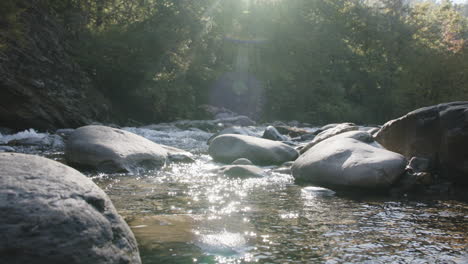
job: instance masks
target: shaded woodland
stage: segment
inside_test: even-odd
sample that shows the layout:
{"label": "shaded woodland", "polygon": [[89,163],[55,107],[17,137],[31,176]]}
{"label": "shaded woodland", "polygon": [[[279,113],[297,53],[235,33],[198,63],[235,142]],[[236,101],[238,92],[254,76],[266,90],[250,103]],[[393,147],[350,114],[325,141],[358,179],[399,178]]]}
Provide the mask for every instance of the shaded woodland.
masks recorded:
{"label": "shaded woodland", "polygon": [[67,30],[66,50],[88,75],[94,86],[112,104],[112,114],[122,119],[130,119],[145,123],[150,122],[198,118],[198,106],[204,104],[223,106],[261,120],[297,120],[316,124],[344,121],[363,123],[381,123],[418,107],[436,104],[442,102],[468,99],[468,46],[467,5],[456,5],[449,1],[357,0],[200,0],[196,1],[182,0],[39,0],[35,1],[3,0],[0,4],[0,49],[7,54],[12,45],[22,45],[26,32],[23,27],[28,9],[38,6],[49,18],[57,21]]}

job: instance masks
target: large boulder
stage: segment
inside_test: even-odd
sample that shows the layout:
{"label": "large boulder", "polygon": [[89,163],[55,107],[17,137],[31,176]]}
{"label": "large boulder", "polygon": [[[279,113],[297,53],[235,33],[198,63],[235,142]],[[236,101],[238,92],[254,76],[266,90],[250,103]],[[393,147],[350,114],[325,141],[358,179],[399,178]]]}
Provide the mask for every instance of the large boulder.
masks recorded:
{"label": "large boulder", "polygon": [[2,214],[0,221],[0,233],[2,238],[0,242],[1,263],[26,263],[30,264],[49,263],[58,263],[79,264],[83,263],[106,264],[130,264],[141,263],[136,241],[131,231],[125,222],[118,214],[112,203],[106,194],[88,178],[77,171],[58,162],[37,156],[12,153],[0,153],[0,210]]}
{"label": "large boulder", "polygon": [[[323,127],[323,131],[318,134],[314,139],[303,148],[300,151],[301,155],[307,151],[315,145],[327,139],[346,132],[359,130],[359,127],[351,123],[344,123],[342,124],[333,124]],[[330,128],[326,127],[330,126]]]}
{"label": "large boulder", "polygon": [[146,169],[159,168],[165,164],[169,154],[168,149],[145,138],[127,131],[109,127],[93,125],[79,128],[74,131],[69,137],[66,143],[65,150],[65,156],[68,163],[74,166],[99,170],[109,172],[126,172],[133,171],[140,168],[148,168]]}
{"label": "large boulder", "polygon": [[386,148],[392,151],[400,153],[409,159],[413,156],[427,158],[432,161],[432,167],[436,168],[442,177],[455,182],[468,185],[468,102],[452,102],[418,109],[404,116],[386,123],[375,136],[376,140]]}
{"label": "large boulder", "polygon": [[341,137],[337,136],[323,141],[317,144],[295,161],[292,167],[292,172],[295,179],[299,182],[304,182],[328,188],[349,189],[376,189],[387,188],[397,181],[400,176],[405,172],[406,160],[402,155],[366,143],[349,137]]}
{"label": "large boulder", "polygon": [[213,139],[209,147],[209,154],[217,161],[226,163],[230,163],[240,158],[246,158],[258,165],[268,165],[281,164],[287,161],[295,160],[298,156],[298,152],[293,148],[283,143],[279,142],[250,136],[230,134],[224,134],[226,135],[221,135]]}
{"label": "large boulder", "polygon": [[251,136],[256,136],[256,134],[247,128],[238,126],[232,126],[234,127],[230,127],[226,128],[210,137],[207,142],[208,145],[211,144],[212,140],[218,136],[220,135],[227,134],[235,134]]}

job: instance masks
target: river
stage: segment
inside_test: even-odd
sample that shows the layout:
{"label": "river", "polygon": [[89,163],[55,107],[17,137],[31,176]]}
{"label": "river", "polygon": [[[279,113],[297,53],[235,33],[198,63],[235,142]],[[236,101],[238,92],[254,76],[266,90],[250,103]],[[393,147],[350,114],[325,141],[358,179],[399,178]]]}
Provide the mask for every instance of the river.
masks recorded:
{"label": "river", "polygon": [[[383,196],[353,195],[338,194],[330,190],[317,187],[296,185],[291,175],[274,171],[272,167],[265,167],[268,176],[260,178],[235,179],[216,174],[213,170],[221,165],[212,161],[208,155],[206,142],[213,134],[194,129],[183,130],[167,125],[142,128],[123,128],[159,143],[188,150],[195,155],[195,163],[172,163],[161,170],[124,174],[87,173],[109,196],[120,213],[128,223],[137,238],[143,263],[368,263],[468,263],[468,206],[466,202],[452,200],[392,198]],[[58,136],[28,131],[29,136],[49,138],[47,145],[21,146],[12,146],[15,151],[42,155],[59,161],[63,161],[63,143]],[[260,134],[265,127],[251,128],[256,133]],[[16,137],[0,135],[4,140]]]}

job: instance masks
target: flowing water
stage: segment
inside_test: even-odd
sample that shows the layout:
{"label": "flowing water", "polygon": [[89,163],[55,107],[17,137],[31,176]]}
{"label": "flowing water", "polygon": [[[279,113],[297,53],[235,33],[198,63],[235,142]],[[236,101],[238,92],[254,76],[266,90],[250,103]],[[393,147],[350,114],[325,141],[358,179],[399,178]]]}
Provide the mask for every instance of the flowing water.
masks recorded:
{"label": "flowing water", "polygon": [[[290,175],[276,172],[270,167],[265,167],[266,178],[235,179],[216,174],[212,170],[222,165],[213,162],[207,154],[206,141],[212,134],[197,130],[182,130],[169,126],[152,126],[144,128],[124,128],[129,131],[142,135],[156,142],[188,150],[195,154],[195,163],[172,164],[159,171],[136,174],[88,174],[109,196],[120,213],[130,225],[138,241],[143,264],[156,263],[468,263],[468,203],[446,200],[413,200],[382,197],[339,195],[330,190],[311,186],[297,186]],[[15,147],[16,151],[39,154],[60,160],[63,156],[63,145],[52,135],[41,135],[53,139],[45,146]],[[260,133],[262,127],[255,130]]]}

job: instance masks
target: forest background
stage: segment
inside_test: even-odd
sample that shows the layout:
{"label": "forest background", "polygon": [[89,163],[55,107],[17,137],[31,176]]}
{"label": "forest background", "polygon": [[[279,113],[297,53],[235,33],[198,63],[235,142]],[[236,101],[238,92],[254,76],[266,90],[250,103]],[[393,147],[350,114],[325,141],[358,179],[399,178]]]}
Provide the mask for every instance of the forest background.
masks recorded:
{"label": "forest background", "polygon": [[80,0],[1,0],[0,5],[0,50],[7,52],[11,45],[20,45],[28,32],[23,29],[24,13],[34,3],[67,30],[67,50],[91,79],[94,87],[111,102],[114,114],[123,120],[130,119],[145,123],[183,119],[200,119],[198,107],[203,104],[222,106],[260,120],[296,120],[316,124],[345,121],[373,124],[382,123],[419,107],[450,101],[468,100],[468,3],[455,4],[450,1],[362,0]]}

